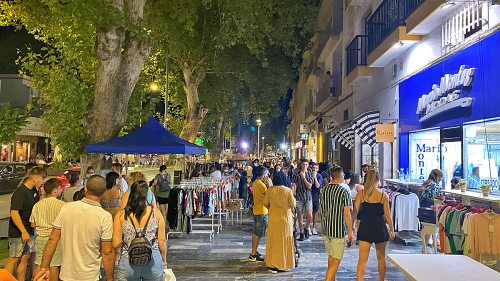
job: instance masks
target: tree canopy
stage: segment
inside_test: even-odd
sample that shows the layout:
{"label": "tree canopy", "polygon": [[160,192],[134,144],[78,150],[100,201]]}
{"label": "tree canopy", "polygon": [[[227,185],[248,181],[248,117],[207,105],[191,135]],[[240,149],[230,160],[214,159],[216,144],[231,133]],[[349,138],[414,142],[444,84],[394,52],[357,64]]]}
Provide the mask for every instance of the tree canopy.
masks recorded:
{"label": "tree canopy", "polygon": [[[47,46],[40,51],[29,50],[18,59],[23,74],[30,76],[34,87],[42,93],[41,102],[47,108],[43,117],[50,134],[67,157],[76,157],[83,154],[85,143],[105,140],[115,136],[121,131],[128,131],[140,125],[141,121],[158,111],[164,97],[168,95],[169,128],[192,142],[208,112],[207,124],[213,123],[220,112],[227,124],[231,124],[241,116],[249,116],[253,113],[280,115],[277,103],[296,77],[296,63],[314,29],[316,0],[283,0],[279,1],[259,0],[238,1],[224,0],[93,0],[71,1],[14,0],[0,2],[0,25],[13,25],[26,30]],[[168,94],[164,89],[167,64],[168,68]],[[153,83],[161,86],[154,92],[149,86]]]}

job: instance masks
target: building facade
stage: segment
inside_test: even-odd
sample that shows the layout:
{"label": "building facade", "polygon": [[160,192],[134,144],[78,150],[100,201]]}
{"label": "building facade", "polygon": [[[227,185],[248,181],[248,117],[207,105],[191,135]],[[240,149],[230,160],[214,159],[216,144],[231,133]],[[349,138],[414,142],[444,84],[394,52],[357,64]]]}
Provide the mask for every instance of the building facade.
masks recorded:
{"label": "building facade", "polygon": [[[454,74],[464,74],[463,69],[475,68],[489,71],[493,64],[477,65],[468,62],[460,52],[472,47],[476,52],[467,53],[477,64],[492,60],[487,38],[494,37],[499,28],[500,8],[495,1],[393,0],[360,0],[332,1],[322,1],[318,25],[326,21],[320,19],[325,8],[333,18],[342,12],[342,26],[335,27],[339,20],[332,20],[332,29],[341,30],[335,36],[332,32],[330,38],[333,43],[322,46],[316,38],[312,39],[313,47],[304,56],[304,63],[295,93],[293,107],[304,107],[304,116],[295,121],[295,126],[306,124],[311,133],[314,128],[314,117],[323,116],[324,148],[326,159],[359,172],[363,163],[377,166],[383,178],[397,177],[397,172],[402,168],[416,179],[418,164],[412,151],[410,137],[417,139],[411,132],[445,125],[433,119],[416,125],[415,120],[419,98],[435,89],[441,82],[441,78],[448,79]],[[317,106],[321,98],[321,73],[308,72],[310,66],[321,65],[321,57],[327,58],[323,69],[331,74],[331,88],[339,89],[330,98],[328,108]],[[375,124],[393,124],[397,134],[394,142],[375,143]],[[491,110],[491,114],[455,116],[445,114],[442,118],[455,120],[444,127],[466,122],[475,122],[500,116]],[[451,170],[467,162],[454,159],[453,164],[444,163],[448,155],[435,155],[439,161],[426,166]],[[460,158],[468,158],[463,137],[460,144],[454,144],[462,152]],[[298,133],[291,122],[290,139]],[[323,48],[322,56],[314,56],[315,48]],[[329,153],[327,143],[332,143],[333,153]],[[320,38],[324,30],[319,28],[316,37]],[[463,168],[462,176],[473,172]],[[493,156],[474,160],[478,162],[485,161]],[[473,83],[478,83],[477,73]],[[306,107],[313,103],[313,110]],[[452,64],[455,60],[464,62]]]}

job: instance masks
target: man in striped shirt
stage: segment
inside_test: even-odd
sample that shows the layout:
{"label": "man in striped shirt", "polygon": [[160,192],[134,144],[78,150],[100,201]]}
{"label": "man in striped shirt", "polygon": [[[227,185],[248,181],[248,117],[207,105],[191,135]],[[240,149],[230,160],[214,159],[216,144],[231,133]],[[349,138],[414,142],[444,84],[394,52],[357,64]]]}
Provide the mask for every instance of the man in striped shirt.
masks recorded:
{"label": "man in striped shirt", "polygon": [[[61,181],[55,178],[51,178],[43,186],[46,194],[46,198],[41,200],[34,205],[30,220],[31,225],[35,228],[36,232],[35,242],[36,256],[35,260],[36,268],[34,274],[36,275],[40,269],[43,254],[43,250],[49,238],[54,222],[65,202],[58,199],[62,194],[61,185],[62,185]],[[62,262],[61,250],[59,244],[54,254],[54,256],[50,264],[51,280],[58,280],[59,274],[59,268]]]}
{"label": "man in striped shirt", "polygon": [[343,168],[336,166],[330,169],[330,183],[321,190],[320,199],[320,206],[322,217],[322,232],[324,239],[326,251],[328,255],[328,269],[326,275],[326,281],[334,280],[341,260],[343,257],[346,241],[346,233],[347,235],[347,242],[349,246],[354,240],[353,234],[350,208],[352,203],[349,191],[339,184],[343,182],[344,176]]}

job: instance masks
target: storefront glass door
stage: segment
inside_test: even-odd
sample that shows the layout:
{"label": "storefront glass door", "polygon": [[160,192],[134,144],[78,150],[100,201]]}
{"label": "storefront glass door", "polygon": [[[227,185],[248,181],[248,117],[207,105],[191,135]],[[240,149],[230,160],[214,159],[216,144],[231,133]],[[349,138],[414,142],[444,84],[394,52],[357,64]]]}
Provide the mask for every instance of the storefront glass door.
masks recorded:
{"label": "storefront glass door", "polygon": [[451,189],[451,181],[454,177],[457,178],[461,178],[462,170],[462,144],[461,140],[456,142],[445,142],[441,144],[441,170],[443,173],[443,179],[444,185],[446,189]]}

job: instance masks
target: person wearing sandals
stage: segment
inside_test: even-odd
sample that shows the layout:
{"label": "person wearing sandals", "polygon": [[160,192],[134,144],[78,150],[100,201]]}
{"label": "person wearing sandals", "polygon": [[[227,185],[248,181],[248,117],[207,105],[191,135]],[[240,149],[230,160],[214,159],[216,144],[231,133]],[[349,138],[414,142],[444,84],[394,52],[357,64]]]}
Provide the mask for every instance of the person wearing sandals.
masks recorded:
{"label": "person wearing sandals", "polygon": [[[148,186],[147,182],[141,180],[133,184],[130,189],[130,195],[125,209],[118,211],[114,220],[112,244],[116,252],[121,251],[118,265],[115,269],[115,280],[120,281],[142,280],[163,281],[163,273],[166,268],[166,249],[165,226],[163,217],[159,209],[145,203],[148,192]],[[151,259],[147,265],[132,265],[128,251],[133,241],[137,236],[141,237],[143,235],[148,240],[152,247],[152,252]]]}
{"label": "person wearing sandals", "polygon": [[359,192],[356,198],[356,209],[359,210],[358,214],[359,228],[358,226],[357,238],[359,242],[359,257],[357,267],[357,280],[363,280],[366,269],[366,265],[370,251],[371,245],[375,244],[376,253],[378,262],[379,280],[385,280],[386,266],[386,259],[385,254],[387,243],[389,239],[394,239],[394,230],[389,207],[389,198],[387,194],[380,190],[380,177],[377,171],[371,168],[368,172],[365,188]]}

